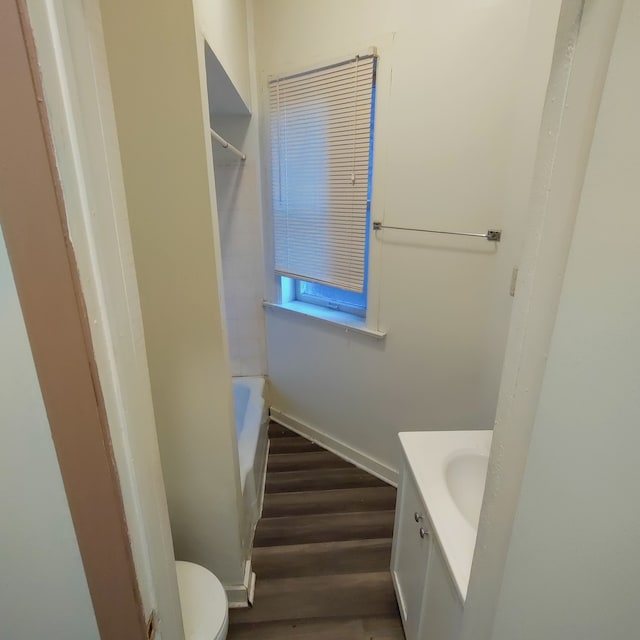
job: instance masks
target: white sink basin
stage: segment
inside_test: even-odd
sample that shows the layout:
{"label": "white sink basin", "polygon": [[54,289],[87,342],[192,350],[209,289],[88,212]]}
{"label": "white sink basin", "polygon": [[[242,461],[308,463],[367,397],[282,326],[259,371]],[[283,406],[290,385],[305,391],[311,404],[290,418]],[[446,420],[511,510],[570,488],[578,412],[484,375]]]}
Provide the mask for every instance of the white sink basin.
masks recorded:
{"label": "white sink basin", "polygon": [[445,476],[447,487],[456,506],[468,523],[477,530],[488,464],[488,456],[475,451],[454,453],[445,466]]}

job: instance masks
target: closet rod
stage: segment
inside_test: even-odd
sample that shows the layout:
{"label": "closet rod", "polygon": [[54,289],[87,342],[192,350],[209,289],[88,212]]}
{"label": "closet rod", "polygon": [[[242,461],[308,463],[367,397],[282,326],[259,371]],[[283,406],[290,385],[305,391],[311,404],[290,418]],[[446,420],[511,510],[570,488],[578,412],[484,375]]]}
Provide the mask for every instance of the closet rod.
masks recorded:
{"label": "closet rod", "polygon": [[241,151],[227,141],[215,131],[211,128],[210,130],[211,136],[225,148],[229,150],[238,156],[239,156],[242,161],[246,161],[246,155]]}
{"label": "closet rod", "polygon": [[389,229],[396,230],[441,234],[463,236],[486,238],[489,241],[496,242],[500,242],[502,232],[499,230],[489,230],[485,233],[478,233],[460,232],[436,230],[415,228],[401,227],[384,225],[383,223],[375,221],[377,222],[373,222],[373,230]]}

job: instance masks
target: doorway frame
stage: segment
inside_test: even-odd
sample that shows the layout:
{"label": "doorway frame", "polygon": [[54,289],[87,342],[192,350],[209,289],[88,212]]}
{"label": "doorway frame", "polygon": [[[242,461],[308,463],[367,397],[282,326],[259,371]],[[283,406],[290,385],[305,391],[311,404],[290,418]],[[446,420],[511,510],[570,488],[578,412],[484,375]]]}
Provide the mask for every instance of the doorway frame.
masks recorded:
{"label": "doorway frame", "polygon": [[[16,284],[100,634],[102,639],[162,637],[182,639],[182,626],[170,530],[156,438],[133,261],[126,263],[119,242],[127,223],[123,197],[115,125],[108,122],[112,107],[101,30],[99,4],[91,0],[74,0],[70,3],[42,2],[27,4],[26,0],[8,0],[0,7],[0,81],[3,87],[4,117],[0,126],[0,145],[14,152],[0,168],[0,218]],[[93,229],[81,227],[82,212],[69,193],[95,188],[97,179],[109,202],[98,213],[115,227],[120,213],[120,227],[107,242]],[[148,413],[145,425],[127,423],[127,405],[121,391],[132,379],[147,389]],[[128,361],[128,378],[122,375],[122,363],[108,358],[123,320],[137,344],[137,358]],[[60,130],[67,129],[84,138],[80,120],[100,118],[99,135],[93,135],[91,154],[79,152]],[[31,32],[38,21],[55,35],[57,29],[68,27],[66,34],[53,43]],[[91,91],[73,104],[65,90],[74,83],[91,86]],[[83,66],[70,56],[74,44],[83,50]],[[105,304],[105,289],[118,303],[118,311]],[[96,263],[110,258],[113,274]],[[118,279],[127,279],[134,285],[118,288]],[[141,453],[141,433],[145,430],[145,450]],[[65,157],[76,170],[65,171]]]}

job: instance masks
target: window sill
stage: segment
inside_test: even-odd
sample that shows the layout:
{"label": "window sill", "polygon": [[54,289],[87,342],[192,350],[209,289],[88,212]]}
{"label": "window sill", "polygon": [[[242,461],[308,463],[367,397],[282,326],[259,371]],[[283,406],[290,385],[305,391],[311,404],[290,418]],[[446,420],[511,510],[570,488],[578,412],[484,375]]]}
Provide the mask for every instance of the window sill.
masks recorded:
{"label": "window sill", "polygon": [[292,301],[287,303],[277,304],[268,302],[264,302],[264,308],[303,316],[311,318],[337,326],[348,332],[350,331],[366,335],[375,339],[384,339],[386,335],[386,331],[381,331],[367,327],[364,319],[354,315],[307,303],[298,301]]}

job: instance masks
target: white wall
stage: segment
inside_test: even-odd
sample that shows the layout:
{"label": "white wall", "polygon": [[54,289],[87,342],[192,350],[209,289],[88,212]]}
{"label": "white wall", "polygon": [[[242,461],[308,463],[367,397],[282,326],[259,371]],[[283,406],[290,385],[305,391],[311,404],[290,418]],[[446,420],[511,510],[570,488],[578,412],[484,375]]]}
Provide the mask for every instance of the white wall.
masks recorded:
{"label": "white wall", "polygon": [[256,118],[212,115],[212,124],[217,132],[246,153],[247,158],[244,162],[218,144],[214,143],[214,167],[221,249],[225,307],[232,372],[234,376],[267,375],[265,315],[263,307],[264,293],[264,261],[261,200],[259,174],[258,124]]}
{"label": "white wall", "polygon": [[[620,8],[620,2],[563,0],[557,28],[557,36],[539,140],[531,200],[526,207],[526,236],[503,370],[483,505],[463,621],[462,638],[466,640],[486,640],[491,637],[493,618],[500,588],[512,526],[519,497],[531,432],[535,418],[569,249],[603,85]],[[552,9],[548,6],[536,5],[536,13]]]}
{"label": "white wall", "polygon": [[251,109],[251,88],[249,64],[249,56],[247,32],[247,14],[245,0],[194,0],[194,5],[197,21],[205,39],[215,54],[218,60],[248,109]]}
{"label": "white wall", "polygon": [[196,25],[192,4],[168,0],[131,3],[117,0],[101,1],[103,26],[144,327],[155,415],[176,557],[206,565],[229,588],[242,590],[246,555],[241,539],[242,523],[241,496],[226,327],[221,301],[222,277],[207,107],[204,40]]}
{"label": "white wall", "polygon": [[625,0],[596,127],[534,428],[492,636],[496,640],[508,640],[608,638],[618,640],[638,637],[637,597],[640,592],[640,555],[636,546],[640,537],[640,470],[637,453],[640,448],[640,342],[637,337],[640,320],[639,255],[638,251],[640,191],[640,81],[636,70],[640,53],[640,1]]}
{"label": "white wall", "polygon": [[29,17],[34,33],[69,229],[82,287],[107,416],[145,619],[155,612],[157,637],[174,640],[183,635],[171,534],[156,432],[139,298],[134,267],[126,204],[98,0],[71,0],[63,4],[37,0],[29,3]]}
{"label": "white wall", "polygon": [[[519,219],[513,214],[526,200],[554,34],[544,23],[526,53],[530,1],[488,3],[469,0],[417,2],[342,2],[304,3],[291,0],[271,0],[252,3],[258,79],[264,89],[266,75],[337,59],[376,44],[380,54],[374,168],[373,217],[391,225],[480,232],[505,226],[504,241],[497,246],[484,240],[386,231],[372,238],[370,313],[378,316],[377,325],[389,333],[383,342],[275,311],[267,313],[268,354],[273,406],[395,470],[398,466],[397,430],[487,428],[493,425],[501,364],[511,304],[509,289],[511,269],[520,249]],[[523,86],[519,79],[525,68],[531,84]],[[513,132],[519,133],[518,149],[511,145]],[[514,167],[513,159],[522,165],[522,175]]]}
{"label": "white wall", "polygon": [[99,635],[83,567],[32,357],[3,238],[0,232],[0,436],[0,507],[2,526],[0,541],[0,621],[2,637],[13,640],[31,640],[35,638],[64,638],[70,640],[98,640]]}

